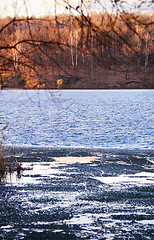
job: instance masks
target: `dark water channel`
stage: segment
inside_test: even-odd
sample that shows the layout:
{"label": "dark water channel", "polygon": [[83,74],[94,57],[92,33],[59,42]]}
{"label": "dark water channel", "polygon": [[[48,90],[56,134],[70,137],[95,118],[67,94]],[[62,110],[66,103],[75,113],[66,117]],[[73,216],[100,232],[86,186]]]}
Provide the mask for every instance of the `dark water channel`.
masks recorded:
{"label": "dark water channel", "polygon": [[153,186],[154,174],[153,164],[154,162],[154,151],[150,150],[143,151],[115,150],[107,150],[65,149],[58,149],[24,148],[21,155],[21,149],[16,148],[14,160],[22,163],[23,170],[20,177],[15,173],[7,175],[5,179],[1,179],[0,186],[0,239],[7,240],[23,239],[28,240],[34,239],[53,240],[65,239],[69,240],[78,239],[145,239],[154,239],[154,217],[153,213],[154,193],[154,184]]}

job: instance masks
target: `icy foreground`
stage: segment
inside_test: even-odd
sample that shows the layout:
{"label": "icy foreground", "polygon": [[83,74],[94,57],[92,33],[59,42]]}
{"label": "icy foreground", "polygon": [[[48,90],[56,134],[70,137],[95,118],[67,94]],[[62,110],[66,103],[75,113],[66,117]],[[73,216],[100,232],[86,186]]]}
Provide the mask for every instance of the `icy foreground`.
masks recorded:
{"label": "icy foreground", "polygon": [[154,175],[153,165],[154,161],[154,151],[148,151],[105,150],[67,149],[45,149],[27,148],[22,150],[18,148],[13,150],[15,151],[15,161],[21,161],[23,169],[20,177],[15,174],[7,175],[6,179],[2,180],[0,184],[0,239],[14,240],[15,239],[57,239],[65,239],[69,240],[80,239],[154,239],[154,234],[153,230],[154,218],[152,214],[154,199],[153,189]]}

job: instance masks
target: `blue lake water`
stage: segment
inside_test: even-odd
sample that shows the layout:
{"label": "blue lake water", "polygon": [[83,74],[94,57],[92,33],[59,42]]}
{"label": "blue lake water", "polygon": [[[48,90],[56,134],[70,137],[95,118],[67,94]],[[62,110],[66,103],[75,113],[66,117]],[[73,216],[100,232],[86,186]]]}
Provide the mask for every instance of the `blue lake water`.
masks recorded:
{"label": "blue lake water", "polygon": [[26,146],[51,147],[56,148],[60,147],[83,148],[99,148],[136,149],[154,149],[154,90],[58,90],[4,90],[0,92],[0,130],[6,125],[8,126],[4,133],[6,138],[5,145]]}

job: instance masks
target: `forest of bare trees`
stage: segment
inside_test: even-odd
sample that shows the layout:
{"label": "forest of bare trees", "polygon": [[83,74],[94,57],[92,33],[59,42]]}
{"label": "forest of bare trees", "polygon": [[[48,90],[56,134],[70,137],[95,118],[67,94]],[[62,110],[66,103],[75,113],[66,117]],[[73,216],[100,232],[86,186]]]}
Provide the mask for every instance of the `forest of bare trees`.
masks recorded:
{"label": "forest of bare trees", "polygon": [[[14,88],[84,88],[153,88],[154,84],[153,80],[154,66],[153,62],[154,56],[154,49],[153,45],[154,39],[154,14],[122,11],[106,12],[89,12],[85,14],[83,7],[84,1],[81,0],[81,4],[75,8],[70,5],[69,1],[63,1],[68,12],[63,14],[58,14],[55,12],[55,16],[42,17],[38,18],[34,17],[6,17],[0,19],[0,84],[1,88],[5,88],[9,87]],[[121,1],[111,1],[118,8],[116,4]],[[56,0],[55,2],[55,9],[56,11]]]}

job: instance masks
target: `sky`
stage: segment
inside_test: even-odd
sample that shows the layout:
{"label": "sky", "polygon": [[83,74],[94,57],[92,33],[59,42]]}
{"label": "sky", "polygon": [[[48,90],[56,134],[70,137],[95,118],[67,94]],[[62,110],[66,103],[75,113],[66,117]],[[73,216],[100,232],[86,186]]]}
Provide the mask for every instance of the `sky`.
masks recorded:
{"label": "sky", "polygon": [[[41,16],[50,15],[55,13],[54,2],[54,0],[0,0],[0,17],[2,17],[11,16],[11,17],[28,15],[29,16],[37,16],[35,17]],[[83,0],[86,5],[85,11],[91,9],[95,11],[104,10],[109,9],[110,5],[109,3],[115,0],[99,0],[100,4],[96,3],[98,1],[94,0]],[[57,13],[63,13],[65,10],[65,14],[68,11],[64,5],[64,1],[69,2],[76,7],[77,7],[81,0],[57,0]],[[142,1],[140,0],[123,0],[128,3],[129,3],[130,7],[136,6]],[[152,11],[153,10],[154,12],[154,6],[150,6],[150,10]],[[151,1],[152,3],[152,0],[146,0],[147,3]]]}
{"label": "sky", "polygon": [[[51,14],[52,10],[51,2],[54,2],[51,0],[0,0],[0,13],[1,17],[10,16],[12,17],[17,16],[21,16],[25,15],[34,16],[46,15]],[[26,6],[25,4],[26,2]],[[27,13],[28,11],[28,15]]]}

